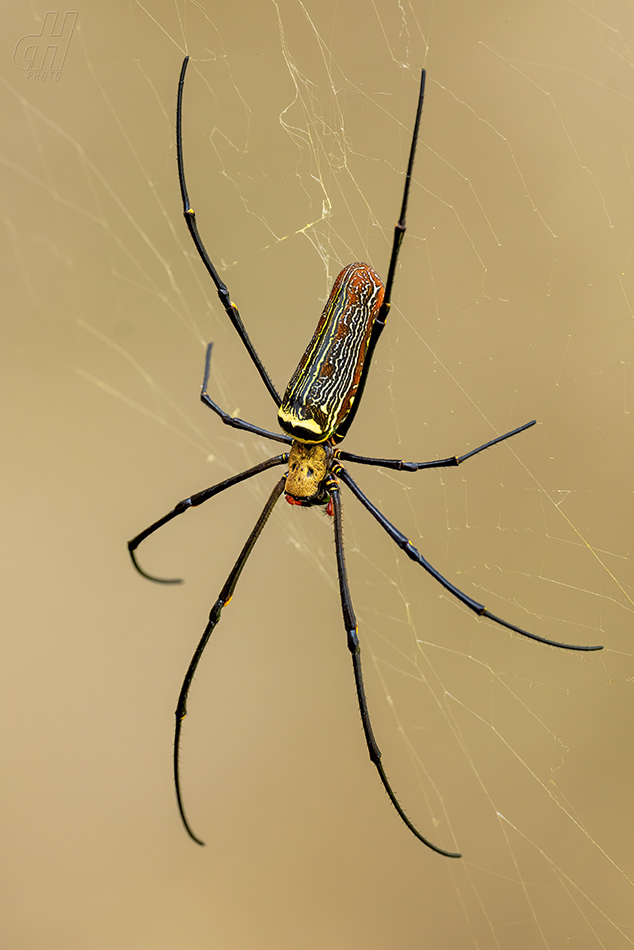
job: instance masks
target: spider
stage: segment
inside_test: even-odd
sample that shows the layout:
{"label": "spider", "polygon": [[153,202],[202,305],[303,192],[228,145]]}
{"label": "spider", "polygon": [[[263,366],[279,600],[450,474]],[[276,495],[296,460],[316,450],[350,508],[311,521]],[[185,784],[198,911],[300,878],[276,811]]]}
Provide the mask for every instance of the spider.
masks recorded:
{"label": "spider", "polygon": [[207,347],[201,398],[203,404],[215,412],[224,424],[289,446],[288,450],[183,500],[127,544],[136,571],[149,580],[170,584],[182,581],[151,576],[141,568],[134,553],[142,541],[177,516],[241,482],[279,465],[287,466],[287,470],[277,482],[211,610],[208,621],[186,673],[177,702],[173,766],[178,809],[186,831],[197,844],[205,844],[194,833],[185,814],[179,771],[179,745],[190,685],[208,641],[234,591],[242,571],[274,507],[283,493],[290,504],[306,507],[324,506],[333,520],[340,599],[364,736],[370,758],[397,813],[414,836],[433,851],[456,859],[462,855],[440,848],[427,839],[413,824],[398,801],[385,772],[371,724],[362,673],[358,628],[350,594],[344,552],[340,482],[344,484],[406,555],[473,612],[523,636],[551,646],[586,651],[602,649],[598,646],[571,645],[553,641],[529,632],[497,616],[442,576],[365,495],[341,462],[349,462],[408,472],[457,466],[481,452],[534,426],[535,419],[460,456],[423,462],[415,462],[359,456],[337,448],[349,430],[360,404],[374,350],[386,322],[398,256],[403,236],[425,88],[425,69],[422,73],[400,215],[395,228],[386,285],[370,265],[358,262],[347,265],[337,277],[312,339],[281,398],[255,350],[227,288],[219,276],[202,242],[187,192],[182,149],[182,110],[184,86],[189,57],[184,58],[178,84],[176,120],[176,141],[179,183],[186,223],[197,250],[214,283],[223,306],[278,409],[278,421],[283,434],[275,433],[226,413],[207,393],[212,345]]}

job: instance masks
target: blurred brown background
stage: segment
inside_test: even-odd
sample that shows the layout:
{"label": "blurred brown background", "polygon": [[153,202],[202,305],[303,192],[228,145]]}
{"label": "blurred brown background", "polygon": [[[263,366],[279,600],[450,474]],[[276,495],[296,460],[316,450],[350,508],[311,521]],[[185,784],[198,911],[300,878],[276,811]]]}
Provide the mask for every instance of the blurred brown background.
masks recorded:
{"label": "blurred brown background", "polygon": [[[631,795],[634,728],[632,624],[632,303],[634,299],[634,23],[630,4],[359,0],[82,4],[59,81],[30,80],[12,58],[20,37],[40,32],[46,6],[3,5],[2,128],[3,447],[7,528],[3,568],[3,948],[209,948],[622,948],[634,942],[634,844]],[[384,274],[399,203],[421,64],[428,68],[428,87],[408,222],[391,315],[347,449],[361,453],[419,460],[458,454],[536,416],[539,426],[455,470],[405,475],[355,468],[359,483],[440,570],[497,614],[557,641],[606,645],[602,654],[577,655],[524,640],[473,617],[403,556],[348,493],[344,497],[348,559],[372,712],[388,773],[412,818],[435,843],[464,852],[460,862],[439,858],[415,841],[394,814],[366,755],[338,601],[331,527],[324,515],[279,504],[222,619],[192,689],[182,755],[186,805],[204,850],[189,841],[178,820],[171,778],[173,712],[180,684],[207,614],[277,475],[263,475],[166,527],[139,551],[146,569],[188,581],[167,589],[142,581],[129,565],[125,541],[188,495],[277,452],[275,445],[228,431],[198,400],[206,340],[215,341],[211,392],[227,409],[264,426],[276,426],[272,405],[219,305],[182,221],[174,152],[174,112],[178,73],[185,50],[192,58],[185,96],[185,153],[190,194],[204,238],[274,379],[282,390],[316,324],[334,276],[349,260],[367,260]]]}

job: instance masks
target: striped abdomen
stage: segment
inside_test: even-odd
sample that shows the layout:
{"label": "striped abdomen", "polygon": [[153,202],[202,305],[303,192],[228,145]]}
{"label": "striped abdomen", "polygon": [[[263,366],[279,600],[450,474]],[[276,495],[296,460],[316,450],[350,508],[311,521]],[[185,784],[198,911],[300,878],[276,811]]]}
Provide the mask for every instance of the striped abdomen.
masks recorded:
{"label": "striped abdomen", "polygon": [[280,427],[295,439],[302,442],[319,443],[337,435],[337,431],[351,411],[360,383],[372,331],[384,297],[384,286],[377,273],[367,264],[357,262],[349,265],[341,271],[336,280],[313,337],[288,385],[278,416]]}

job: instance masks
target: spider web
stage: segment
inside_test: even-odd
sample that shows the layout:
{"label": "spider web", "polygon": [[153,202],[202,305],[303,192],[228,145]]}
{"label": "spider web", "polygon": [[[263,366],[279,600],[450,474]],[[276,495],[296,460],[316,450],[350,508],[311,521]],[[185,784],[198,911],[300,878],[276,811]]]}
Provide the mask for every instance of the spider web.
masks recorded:
{"label": "spider web", "polygon": [[[2,149],[6,335],[9,520],[15,539],[6,568],[10,638],[4,668],[12,765],[7,790],[11,945],[86,947],[99,929],[103,946],[349,947],[622,948],[634,943],[631,795],[632,659],[631,523],[632,244],[634,239],[632,25],[629,5],[343,2],[282,1],[259,4],[140,3],[104,13],[97,4],[83,6],[59,83],[28,83],[7,56],[0,79],[9,133]],[[398,551],[348,492],[343,494],[347,557],[372,717],[388,774],[409,816],[431,841],[464,854],[460,863],[433,856],[409,835],[390,807],[365,752],[338,599],[331,524],[323,513],[279,506],[253,554],[193,685],[182,753],[186,807],[208,849],[195,849],[178,826],[171,785],[170,740],[176,693],[207,614],[275,479],[271,473],[239,487],[161,531],[138,552],[147,570],[188,580],[181,589],[144,585],[126,562],[125,541],[188,495],[278,452],[277,446],[226,429],[196,401],[206,341],[214,340],[210,393],[228,411],[275,429],[275,410],[220,306],[181,221],[173,142],[176,83],[183,53],[192,57],[185,93],[185,158],[190,195],[204,240],[272,377],[281,390],[301,355],[338,271],[351,260],[366,260],[385,275],[413,122],[420,65],[428,68],[428,85],[408,220],[391,314],[347,448],[361,454],[419,460],[460,454],[535,417],[539,425],[453,470],[405,474],[348,466],[363,490],[443,574],[495,613],[551,640],[606,645],[602,653],[580,655],[530,642],[474,617]],[[16,9],[5,25],[8,37],[37,32],[40,24]]]}

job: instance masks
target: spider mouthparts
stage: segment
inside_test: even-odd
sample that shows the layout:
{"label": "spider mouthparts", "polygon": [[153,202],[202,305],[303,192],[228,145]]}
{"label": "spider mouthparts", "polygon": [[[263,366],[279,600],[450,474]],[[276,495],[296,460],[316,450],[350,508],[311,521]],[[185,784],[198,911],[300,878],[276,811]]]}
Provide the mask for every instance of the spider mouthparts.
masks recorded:
{"label": "spider mouthparts", "polygon": [[291,505],[297,505],[302,506],[303,502],[301,499],[294,498],[294,497],[286,493],[285,497],[286,501]]}

